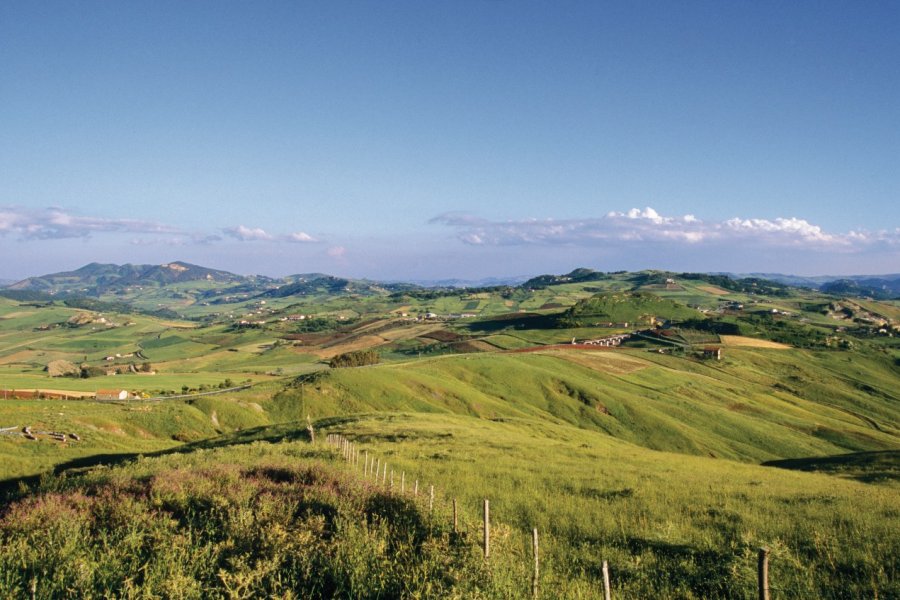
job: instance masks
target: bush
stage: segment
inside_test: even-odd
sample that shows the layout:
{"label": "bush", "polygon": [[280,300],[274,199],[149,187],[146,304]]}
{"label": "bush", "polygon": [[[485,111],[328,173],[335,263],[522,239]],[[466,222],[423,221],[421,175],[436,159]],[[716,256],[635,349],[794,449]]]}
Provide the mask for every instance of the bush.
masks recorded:
{"label": "bush", "polygon": [[341,354],[334,357],[329,361],[329,367],[334,368],[355,367],[376,364],[380,362],[380,355],[374,350],[365,350]]}

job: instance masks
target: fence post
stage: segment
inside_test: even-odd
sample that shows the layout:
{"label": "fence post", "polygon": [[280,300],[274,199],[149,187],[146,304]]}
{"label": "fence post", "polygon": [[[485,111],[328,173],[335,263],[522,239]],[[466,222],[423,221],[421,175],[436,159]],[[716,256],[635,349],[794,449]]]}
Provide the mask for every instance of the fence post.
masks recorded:
{"label": "fence post", "polygon": [[453,530],[456,534],[458,530],[458,519],[457,500],[455,497],[452,502],[453,506]]}
{"label": "fence post", "polygon": [[534,565],[534,569],[532,585],[532,596],[537,599],[538,596],[539,566],[539,560],[538,529],[533,527],[533,545]]}
{"label": "fence post", "polygon": [[393,491],[394,483],[394,473],[393,468],[390,472],[390,490]]}
{"label": "fence post", "polygon": [[405,471],[401,471],[401,495],[406,493],[405,492]]}
{"label": "fence post", "polygon": [[433,512],[434,494],[434,487],[432,483],[430,486],[429,508],[429,512]]}
{"label": "fence post", "polygon": [[377,480],[380,469],[380,458],[378,458],[375,467],[375,481],[377,485]]}
{"label": "fence post", "polygon": [[489,500],[484,498],[483,509],[484,531],[483,547],[484,555],[485,559],[489,558],[490,546],[490,530],[489,507]]}
{"label": "fence post", "polygon": [[367,476],[369,472],[369,463],[368,450],[365,450],[364,455],[364,476]]}
{"label": "fence post", "polygon": [[387,467],[388,467],[387,463],[385,463],[383,468],[382,481],[382,487],[385,487],[387,482]]}
{"label": "fence post", "polygon": [[611,594],[609,576],[608,562],[605,559],[602,563],[602,572],[603,580],[604,596],[604,600],[611,600]]}
{"label": "fence post", "polygon": [[414,496],[417,496],[418,494],[418,481],[416,478],[414,485]]}
{"label": "fence post", "polygon": [[759,550],[758,563],[758,596],[759,600],[769,600],[768,565],[768,548],[763,547]]}

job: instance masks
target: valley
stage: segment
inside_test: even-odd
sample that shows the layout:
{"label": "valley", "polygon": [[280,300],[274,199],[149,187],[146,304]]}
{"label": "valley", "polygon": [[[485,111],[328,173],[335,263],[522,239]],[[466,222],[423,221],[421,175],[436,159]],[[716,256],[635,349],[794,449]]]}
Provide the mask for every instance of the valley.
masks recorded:
{"label": "valley", "polygon": [[[243,520],[316,539],[329,577],[317,583],[335,594],[364,589],[387,598],[418,572],[430,572],[436,587],[422,597],[521,597],[525,594],[531,528],[541,529],[546,562],[540,585],[568,599],[597,597],[602,560],[610,563],[617,597],[754,598],[756,550],[770,548],[773,580],[791,598],[897,596],[900,519],[900,396],[898,392],[900,301],[839,296],[764,280],[653,271],[604,273],[584,269],[510,285],[475,288],[435,288],[341,279],[319,274],[278,280],[242,277],[182,263],[158,269],[88,265],[82,273],[41,277],[0,290],[0,479],[9,507],[0,521],[0,537],[11,549],[4,561],[55,563],[60,573],[72,572],[67,557],[27,546],[41,519],[82,558],[100,565],[79,584],[82,592],[99,589],[100,573],[127,570],[122,557],[104,557],[86,531],[100,527],[113,538],[155,531],[173,547],[210,557],[195,568],[162,547],[134,546],[147,566],[144,587],[166,596],[166,560],[196,597],[223,582],[213,574],[224,564],[256,594],[281,595],[298,566],[238,527]],[[373,478],[323,442],[327,435],[340,435],[417,486],[416,496]],[[479,505],[487,497],[497,524],[497,549],[488,570],[478,555]],[[301,520],[264,517],[252,488],[278,495],[289,485]],[[380,534],[339,519],[348,538],[334,541],[309,523],[321,513],[384,521]],[[122,522],[96,522],[98,511],[124,511],[106,499],[113,489],[125,494],[146,528],[129,534]],[[158,518],[167,515],[200,533],[208,519],[222,519],[229,541],[199,536],[188,544]],[[370,581],[377,571],[366,565],[380,543],[402,547],[382,588]],[[0,564],[0,594],[27,585],[37,573],[16,568]],[[78,439],[24,438],[23,430],[74,433]],[[453,500],[460,506],[461,532],[447,530]],[[238,541],[252,549],[226,555],[218,544]],[[74,576],[60,576],[41,584],[61,592]],[[296,498],[320,495],[335,490],[318,509]],[[85,530],[67,530],[58,519],[71,512]],[[436,489],[436,509],[423,505],[426,481]],[[102,390],[122,390],[126,400],[92,398]],[[401,540],[414,529],[419,556]],[[252,556],[269,556],[271,570],[255,565]],[[104,584],[124,596],[121,577]],[[217,476],[234,484],[213,493]]]}

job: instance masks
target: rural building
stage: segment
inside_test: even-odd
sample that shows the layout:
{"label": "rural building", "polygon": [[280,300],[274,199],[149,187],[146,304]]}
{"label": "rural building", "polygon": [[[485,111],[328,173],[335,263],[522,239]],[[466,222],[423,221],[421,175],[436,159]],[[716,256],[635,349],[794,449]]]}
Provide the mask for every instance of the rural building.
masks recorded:
{"label": "rural building", "polygon": [[722,355],[722,351],[721,347],[710,347],[712,346],[703,348],[703,357],[710,359],[721,360]]}
{"label": "rural building", "polygon": [[114,390],[98,390],[96,394],[96,400],[127,400],[132,398],[132,395],[126,390],[116,389]]}

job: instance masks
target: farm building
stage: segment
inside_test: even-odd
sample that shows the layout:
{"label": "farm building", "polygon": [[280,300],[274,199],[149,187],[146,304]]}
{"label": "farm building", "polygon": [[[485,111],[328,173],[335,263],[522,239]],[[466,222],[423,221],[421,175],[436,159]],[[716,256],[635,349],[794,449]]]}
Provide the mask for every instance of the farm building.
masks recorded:
{"label": "farm building", "polygon": [[113,390],[98,390],[96,394],[96,400],[127,400],[132,398],[132,395],[127,390],[115,389]]}
{"label": "farm building", "polygon": [[710,346],[703,349],[703,357],[710,359],[721,360],[722,356],[722,351],[721,347],[714,347]]}

